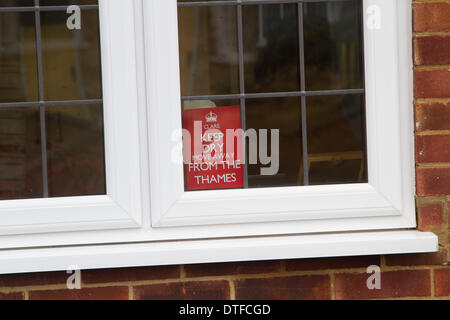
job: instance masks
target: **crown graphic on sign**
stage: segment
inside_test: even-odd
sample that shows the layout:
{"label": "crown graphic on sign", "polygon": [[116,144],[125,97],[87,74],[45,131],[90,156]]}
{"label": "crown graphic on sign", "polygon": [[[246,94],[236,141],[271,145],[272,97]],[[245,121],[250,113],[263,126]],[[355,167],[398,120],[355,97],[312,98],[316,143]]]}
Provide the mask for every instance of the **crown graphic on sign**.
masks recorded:
{"label": "crown graphic on sign", "polygon": [[206,115],[205,118],[208,123],[212,122],[216,122],[218,117],[217,114],[216,114],[211,111],[211,112]]}

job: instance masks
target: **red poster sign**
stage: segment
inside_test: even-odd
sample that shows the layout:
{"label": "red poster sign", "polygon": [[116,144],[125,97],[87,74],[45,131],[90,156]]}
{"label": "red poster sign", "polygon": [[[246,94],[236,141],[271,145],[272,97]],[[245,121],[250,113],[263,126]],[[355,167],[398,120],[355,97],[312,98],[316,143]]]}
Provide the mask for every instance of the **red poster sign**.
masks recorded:
{"label": "red poster sign", "polygon": [[183,128],[189,132],[190,136],[190,141],[185,137],[184,143],[185,153],[185,172],[187,180],[187,189],[192,190],[213,189],[236,188],[243,187],[243,168],[238,149],[241,145],[238,141],[239,138],[234,138],[233,143],[227,148],[227,135],[232,130],[241,129],[240,106],[206,108],[183,111]]}

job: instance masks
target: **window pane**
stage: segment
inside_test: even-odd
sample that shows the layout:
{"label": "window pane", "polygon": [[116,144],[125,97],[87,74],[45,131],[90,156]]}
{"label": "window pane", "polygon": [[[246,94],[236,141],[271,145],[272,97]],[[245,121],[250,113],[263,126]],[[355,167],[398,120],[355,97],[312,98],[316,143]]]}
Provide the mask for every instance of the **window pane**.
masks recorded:
{"label": "window pane", "polygon": [[38,101],[36,52],[35,33],[35,21],[33,13],[12,13],[0,12],[0,103],[5,102],[15,102]]}
{"label": "window pane", "polygon": [[34,6],[34,0],[2,0],[0,3],[0,7],[11,7],[28,6]]}
{"label": "window pane", "polygon": [[51,197],[86,195],[98,195],[105,194],[104,144],[103,139],[103,113],[101,104],[80,106],[48,107],[46,111],[49,184],[49,193]]}
{"label": "window pane", "polygon": [[346,95],[342,96],[307,97],[308,149],[309,175],[311,184],[322,184],[345,183],[367,182],[366,173],[365,130],[364,95]]}
{"label": "window pane", "polygon": [[340,89],[363,88],[363,55],[362,50],[361,1],[357,0],[345,1],[309,3],[304,3],[304,29],[306,85],[306,90],[325,90]]}
{"label": "window pane", "polygon": [[0,200],[9,199],[34,198],[42,196],[42,171],[41,152],[40,133],[39,112],[39,108],[0,108]]}
{"label": "window pane", "polygon": [[221,107],[226,106],[230,106],[239,105],[241,101],[234,99],[225,99],[221,100],[216,99],[212,100],[195,100],[183,101],[182,106],[183,106],[183,110],[189,110],[207,108]]}
{"label": "window pane", "polygon": [[[39,2],[40,6],[51,6],[72,5],[94,5],[98,4],[98,0],[40,0]],[[35,4],[35,0],[2,0],[0,3],[0,7],[17,7],[34,6]]]}
{"label": "window pane", "polygon": [[293,4],[282,4],[280,5],[249,5],[243,7],[243,25],[244,47],[245,77],[245,91],[249,93],[262,92],[275,92],[296,91],[300,91],[299,78],[299,44],[297,16],[297,5]]}
{"label": "window pane", "polygon": [[44,79],[45,99],[51,101],[83,99],[97,99],[102,97],[101,86],[100,56],[99,39],[98,10],[86,10],[82,11],[81,30],[69,30],[66,25],[68,15],[64,12],[41,12]]}
{"label": "window pane", "polygon": [[180,52],[181,84],[181,92],[183,96],[223,94],[239,93],[238,72],[238,67],[236,21],[236,11],[234,7],[188,7],[190,8],[179,8]]}
{"label": "window pane", "polygon": [[[40,0],[40,5],[43,6],[47,6],[66,5],[89,5],[98,4],[98,0]],[[32,0],[28,0],[30,1]]]}
{"label": "window pane", "polygon": [[[56,10],[25,12],[0,12],[0,200],[29,198],[97,195],[106,194],[104,147],[102,92],[98,10],[94,7],[81,11],[81,29],[70,29],[66,22],[70,15],[60,8]],[[87,5],[98,4],[93,0],[40,0],[40,6],[59,6],[73,4]],[[34,1],[2,1],[2,7],[15,6],[34,5]],[[69,100],[71,104],[60,102]]]}
{"label": "window pane", "polygon": [[[179,3],[186,2],[205,2],[214,1],[218,1],[216,0],[178,0]],[[220,0],[223,1],[234,1],[232,0]]]}
{"label": "window pane", "polygon": [[[302,144],[300,103],[299,98],[291,98],[269,99],[251,99],[247,100],[246,113],[246,121],[247,129],[251,128],[256,130],[258,134],[258,145],[257,149],[259,160],[257,164],[251,164],[248,158],[248,184],[250,188],[263,187],[272,187],[291,186],[302,185],[301,177],[303,176],[299,171],[302,160]],[[266,175],[261,174],[261,168],[269,166],[262,164],[260,154],[261,130],[271,130],[279,129],[279,151],[272,150],[272,140],[269,132],[267,142],[267,155],[272,157],[271,165],[275,166],[276,162],[279,162],[279,168],[274,174]]]}
{"label": "window pane", "polygon": [[[194,62],[187,68],[185,63],[195,50],[183,54],[186,40],[192,38],[192,27],[180,27],[182,93],[183,97],[183,123],[192,136],[193,121],[199,122],[202,136],[198,137],[202,148],[210,150],[221,145],[223,141],[219,139],[215,146],[204,136],[212,127],[224,137],[227,129],[244,129],[239,138],[244,147],[243,166],[244,184],[215,185],[215,181],[201,189],[277,187],[345,183],[367,183],[366,143],[362,19],[362,0],[350,0],[346,1],[320,1],[289,3],[256,4],[244,1],[227,6],[232,15],[223,17],[222,25],[233,24],[235,29],[227,29],[226,33],[208,33],[208,41],[212,43],[231,38],[243,44],[232,48],[237,51],[236,72],[243,83],[236,81],[234,90],[211,90],[212,84],[228,83],[229,72],[217,69],[215,73],[204,73],[204,66]],[[187,10],[211,10],[215,7],[204,2],[201,6],[194,4],[188,8],[184,4],[179,6],[180,17]],[[233,113],[227,114],[218,101],[233,100]],[[218,52],[203,51],[202,63],[213,61]],[[195,91],[195,82],[185,80],[192,79],[204,84],[204,90]],[[223,172],[216,173],[206,168],[206,172],[224,179]],[[222,54],[229,52],[229,47],[218,47]],[[185,190],[198,190],[188,183]],[[340,90],[339,95],[330,95],[332,90]],[[205,153],[196,158],[205,160]],[[195,95],[208,95],[208,97],[195,97]],[[188,179],[192,176],[189,170]]]}

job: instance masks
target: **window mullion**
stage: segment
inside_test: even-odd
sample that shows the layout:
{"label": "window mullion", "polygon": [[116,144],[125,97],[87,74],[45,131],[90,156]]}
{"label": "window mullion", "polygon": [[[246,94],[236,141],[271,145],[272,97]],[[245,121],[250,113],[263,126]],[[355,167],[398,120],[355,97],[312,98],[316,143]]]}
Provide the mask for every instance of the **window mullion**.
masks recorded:
{"label": "window mullion", "polygon": [[[237,10],[237,21],[238,43],[238,49],[239,71],[239,86],[240,94],[245,96],[244,56],[243,33],[243,22],[242,5],[241,0],[239,0],[236,10]],[[244,188],[248,188],[248,167],[246,151],[246,139],[244,134],[242,140],[242,146],[243,150],[242,155],[244,162],[243,170]],[[241,97],[240,100],[241,122],[241,127],[244,132],[246,129],[246,101],[245,97]]]}
{"label": "window mullion", "polygon": [[[37,70],[38,72],[38,88],[39,102],[43,103],[45,99],[44,94],[43,63],[42,50],[42,32],[41,28],[40,5],[39,0],[35,0],[35,15],[36,37]],[[49,196],[48,180],[47,147],[46,124],[46,114],[45,105],[39,105],[40,121],[40,130],[42,171],[43,198],[48,198]]]}
{"label": "window mullion", "polygon": [[[300,98],[301,102],[301,120],[302,142],[302,150],[303,172],[303,185],[309,185],[308,143],[307,134],[307,119],[306,100],[306,96],[303,94]],[[301,92],[306,92],[305,69],[304,41],[303,11],[303,3],[297,3],[298,23],[299,49],[299,66],[300,70],[299,74],[300,80],[300,88]]]}

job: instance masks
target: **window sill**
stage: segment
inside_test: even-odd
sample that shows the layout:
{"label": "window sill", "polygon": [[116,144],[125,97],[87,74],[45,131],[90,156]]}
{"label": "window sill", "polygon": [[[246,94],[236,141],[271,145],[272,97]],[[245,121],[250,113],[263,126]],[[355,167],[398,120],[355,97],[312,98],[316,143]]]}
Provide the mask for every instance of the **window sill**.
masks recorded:
{"label": "window sill", "polygon": [[65,270],[77,266],[80,270],[87,269],[126,267],[198,263],[286,259],[386,254],[432,252],[439,250],[437,236],[430,232],[420,232],[413,229],[403,231],[386,231],[319,234],[225,239],[157,242],[83,246],[6,250],[0,251],[0,274]]}

